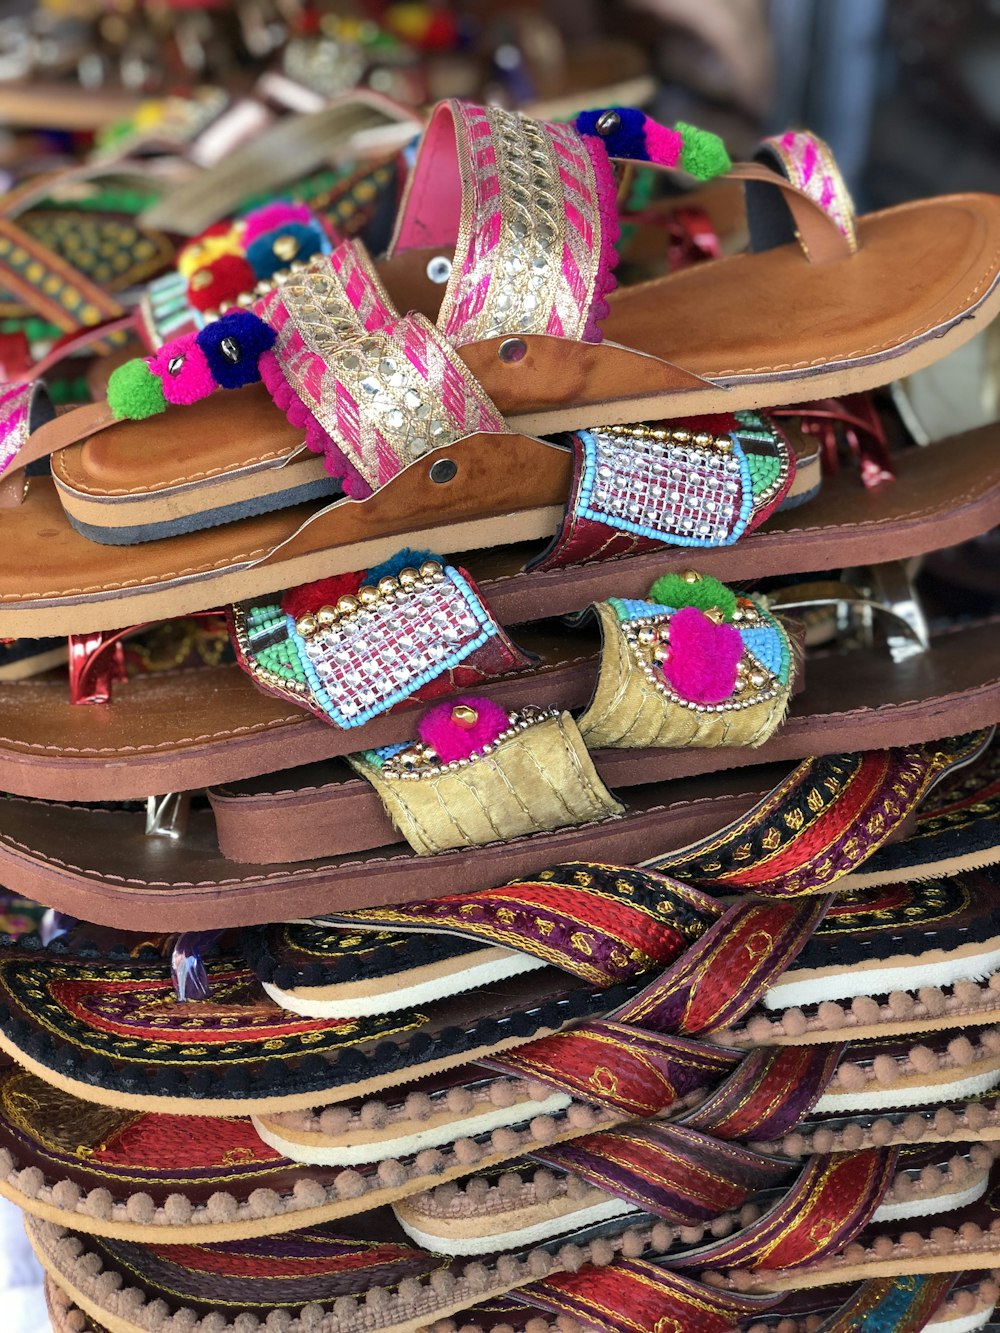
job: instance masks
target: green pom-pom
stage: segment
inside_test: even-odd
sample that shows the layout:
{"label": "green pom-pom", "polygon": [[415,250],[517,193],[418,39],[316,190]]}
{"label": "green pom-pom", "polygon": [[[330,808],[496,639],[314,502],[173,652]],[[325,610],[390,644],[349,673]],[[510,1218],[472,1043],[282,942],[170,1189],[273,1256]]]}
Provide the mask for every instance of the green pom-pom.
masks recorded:
{"label": "green pom-pom", "polygon": [[684,171],[701,181],[709,180],[728,171],[732,164],[728,153],[722,140],[718,135],[683,122],[677,122],[673,128],[683,136],[683,143],[680,164]]}
{"label": "green pom-pom", "polygon": [[167,405],[160,380],[153,373],[144,359],[133,359],[114,370],[108,380],[107,400],[115,419],[141,420],[164,411]]}
{"label": "green pom-pom", "polygon": [[725,621],[730,622],[737,607],[737,596],[732,590],[712,576],[700,576],[691,582],[682,574],[671,573],[659,577],[649,588],[649,598],[653,602],[676,609],[692,606],[706,612],[717,607],[723,614]]}

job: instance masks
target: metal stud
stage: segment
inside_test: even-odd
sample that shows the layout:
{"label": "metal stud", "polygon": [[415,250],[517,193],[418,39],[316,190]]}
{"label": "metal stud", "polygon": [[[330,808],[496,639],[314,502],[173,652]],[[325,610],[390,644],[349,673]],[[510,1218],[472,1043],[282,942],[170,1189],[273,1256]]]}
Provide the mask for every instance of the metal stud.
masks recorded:
{"label": "metal stud", "polygon": [[516,364],[523,360],[527,353],[527,346],[523,339],[517,338],[509,338],[500,343],[498,350],[498,358],[506,364]]}
{"label": "metal stud", "polygon": [[225,337],[221,341],[219,345],[220,350],[227,360],[234,363],[238,361],[240,357],[240,351],[239,346],[233,338],[229,337]]}
{"label": "metal stud", "polygon": [[450,482],[457,475],[458,465],[451,459],[444,458],[434,462],[429,471],[429,476],[432,481],[439,484]]}
{"label": "metal stud", "polygon": [[168,372],[173,376],[178,375],[185,364],[185,357],[182,355],[178,355],[171,358],[168,363]]}
{"label": "metal stud", "polygon": [[298,242],[294,235],[287,233],[283,233],[276,238],[272,245],[272,250],[276,257],[289,263],[297,256],[299,248]]}
{"label": "metal stud", "polygon": [[607,138],[613,135],[621,128],[621,117],[618,112],[610,109],[603,112],[598,118],[595,124],[595,129],[598,135]]}
{"label": "metal stud", "polygon": [[444,284],[449,280],[452,270],[452,261],[445,256],[436,256],[427,263],[426,273],[429,280],[436,284]]}

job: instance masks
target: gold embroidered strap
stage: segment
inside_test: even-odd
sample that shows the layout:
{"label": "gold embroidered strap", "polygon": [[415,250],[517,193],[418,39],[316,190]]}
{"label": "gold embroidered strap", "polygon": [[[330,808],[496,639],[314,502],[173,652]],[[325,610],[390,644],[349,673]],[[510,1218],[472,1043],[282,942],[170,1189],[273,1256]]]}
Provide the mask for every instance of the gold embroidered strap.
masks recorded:
{"label": "gold embroidered strap", "polygon": [[344,242],[329,259],[293,278],[258,304],[257,313],[277,332],[274,348],[260,359],[260,368],[267,387],[293,423],[305,428],[308,446],[327,456],[328,471],[343,481],[345,492],[359,499],[383,486],[409,464],[431,451],[474,433],[503,433],[507,426],[473,376],[442,335],[421,315],[398,317],[360,242]]}
{"label": "gold embroidered strap", "polygon": [[348,755],[352,767],[376,788],[397,828],[420,856],[460,847],[477,846],[609,818],[625,811],[599,778],[576,724],[569,714],[525,710],[513,716],[509,728],[485,751],[451,763],[427,762],[421,745]]}

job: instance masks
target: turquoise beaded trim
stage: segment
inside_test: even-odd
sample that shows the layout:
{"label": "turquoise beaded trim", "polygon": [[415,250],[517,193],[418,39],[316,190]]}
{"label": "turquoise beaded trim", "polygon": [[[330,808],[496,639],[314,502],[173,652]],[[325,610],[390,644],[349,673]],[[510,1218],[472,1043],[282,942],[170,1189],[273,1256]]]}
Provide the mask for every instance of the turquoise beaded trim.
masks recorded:
{"label": "turquoise beaded trim", "polygon": [[244,653],[253,672],[265,677],[343,730],[359,727],[386,712],[450,670],[457,668],[499,631],[477,595],[457,568],[446,566],[424,584],[356,610],[328,628],[318,628],[307,637],[298,632],[295,619],[273,604],[251,606],[245,611],[243,621]]}

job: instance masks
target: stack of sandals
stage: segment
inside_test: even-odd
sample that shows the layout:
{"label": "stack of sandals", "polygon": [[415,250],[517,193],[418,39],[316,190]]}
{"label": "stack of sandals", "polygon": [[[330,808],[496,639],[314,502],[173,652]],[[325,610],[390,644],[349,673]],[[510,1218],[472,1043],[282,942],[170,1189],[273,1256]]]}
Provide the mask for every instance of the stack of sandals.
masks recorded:
{"label": "stack of sandals", "polygon": [[[126,1333],[665,1333],[970,1330],[988,1326],[1000,1285],[1000,829],[1000,625],[990,620],[927,624],[906,577],[917,558],[1000,523],[1000,471],[992,426],[918,450],[865,395],[962,345],[1000,309],[1000,200],[976,195],[930,200],[857,219],[825,145],[803,133],[766,141],[755,163],[732,166],[715,138],[620,107],[556,125],[449,102],[430,118],[383,260],[345,240],[112,373],[104,401],[55,416],[39,383],[9,384],[2,400],[0,755],[0,883],[48,908],[37,932],[0,941],[0,1192],[24,1208],[57,1329]],[[752,250],[614,291],[617,172],[633,164],[743,183]],[[160,621],[184,626],[174,667],[135,672]],[[231,653],[191,653],[199,624],[225,606]],[[283,216],[279,257],[309,222]],[[861,465],[833,466],[846,439]]]}

